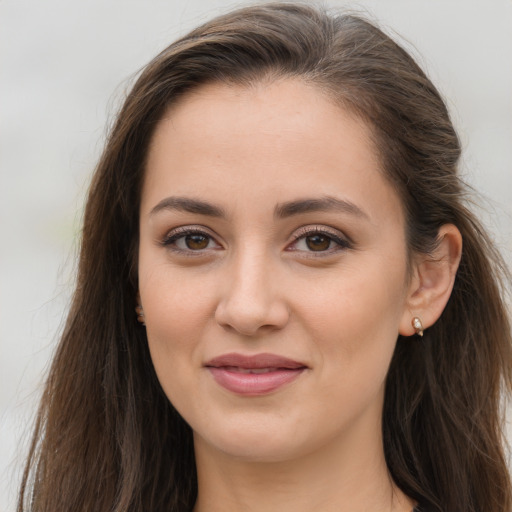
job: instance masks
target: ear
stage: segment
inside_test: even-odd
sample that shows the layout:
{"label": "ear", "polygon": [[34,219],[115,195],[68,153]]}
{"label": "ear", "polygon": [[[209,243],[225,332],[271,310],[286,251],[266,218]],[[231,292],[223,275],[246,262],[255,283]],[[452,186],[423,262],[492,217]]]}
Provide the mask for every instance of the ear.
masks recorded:
{"label": "ear", "polygon": [[412,277],[409,285],[404,312],[398,331],[404,336],[410,336],[416,333],[412,323],[413,317],[419,317],[425,330],[434,324],[441,315],[450,297],[453,287],[462,252],[462,237],[457,227],[451,224],[445,224],[438,231],[438,243],[433,253],[416,255],[414,259]]}

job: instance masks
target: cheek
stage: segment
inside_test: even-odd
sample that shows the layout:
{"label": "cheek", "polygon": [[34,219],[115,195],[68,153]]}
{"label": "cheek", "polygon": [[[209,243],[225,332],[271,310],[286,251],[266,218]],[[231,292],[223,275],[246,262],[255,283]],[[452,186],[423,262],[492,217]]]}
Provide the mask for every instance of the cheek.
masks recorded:
{"label": "cheek", "polygon": [[372,409],[374,416],[374,421],[378,421],[382,405],[385,381],[398,336],[399,310],[398,305],[402,299],[401,288],[391,289],[393,282],[382,280],[378,283],[370,282],[368,273],[364,278],[354,273],[351,279],[343,280],[343,289],[326,297],[325,293],[316,294],[308,312],[309,337],[317,343],[318,366],[321,370],[318,381],[319,389],[318,395],[326,398],[319,402],[329,425],[334,428],[340,425],[349,425]]}
{"label": "cheek", "polygon": [[139,288],[141,300],[145,314],[148,333],[161,342],[170,345],[178,343],[201,326],[210,314],[210,294],[206,289],[204,276],[191,271],[180,271],[170,264],[164,255],[155,255],[151,254],[146,258],[143,251],[141,251],[141,258],[139,266]]}
{"label": "cheek", "polygon": [[208,318],[209,309],[207,300],[203,295],[182,293],[178,286],[172,285],[165,289],[155,290],[146,295],[144,306],[148,331],[163,342],[169,345],[175,345],[188,339],[188,344],[193,341],[198,331]]}
{"label": "cheek", "polygon": [[148,343],[154,367],[162,387],[171,400],[177,391],[176,384],[186,382],[193,367],[201,367],[200,343],[207,324],[211,318],[211,300],[204,289],[199,293],[195,280],[189,275],[184,283],[180,278],[180,274],[165,264],[153,266],[150,273],[144,274],[144,267],[141,263],[140,286],[140,294],[145,314]]}
{"label": "cheek", "polygon": [[388,265],[385,259],[345,270],[329,280],[328,285],[315,288],[313,292],[308,291],[308,307],[302,309],[301,315],[310,330],[310,337],[317,342],[321,349],[322,364],[346,375],[350,375],[361,372],[372,372],[384,377],[396,343],[400,321],[405,305],[404,299],[405,267],[403,261],[391,261]]}

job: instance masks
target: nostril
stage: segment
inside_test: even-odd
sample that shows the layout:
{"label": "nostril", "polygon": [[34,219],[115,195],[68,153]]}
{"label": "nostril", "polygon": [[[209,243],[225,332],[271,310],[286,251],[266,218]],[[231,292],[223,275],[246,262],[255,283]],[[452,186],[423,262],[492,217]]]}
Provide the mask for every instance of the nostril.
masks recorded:
{"label": "nostril", "polygon": [[289,317],[288,308],[280,301],[274,300],[267,303],[258,303],[251,301],[238,302],[232,301],[221,302],[216,309],[215,318],[218,324],[223,327],[237,332],[246,336],[252,336],[277,329],[281,329],[287,324]]}

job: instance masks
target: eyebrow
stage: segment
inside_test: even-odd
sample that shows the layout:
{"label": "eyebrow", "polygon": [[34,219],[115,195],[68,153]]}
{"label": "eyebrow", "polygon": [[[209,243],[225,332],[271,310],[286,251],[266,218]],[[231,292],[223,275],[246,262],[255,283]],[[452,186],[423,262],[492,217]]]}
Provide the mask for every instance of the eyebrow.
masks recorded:
{"label": "eyebrow", "polygon": [[[369,216],[360,208],[352,202],[329,196],[324,196],[319,198],[306,198],[277,204],[274,210],[274,217],[282,219],[301,214],[319,212],[338,212],[352,215],[369,220]],[[225,210],[221,207],[205,201],[187,197],[172,196],[161,200],[150,212],[151,217],[152,216],[162,211],[177,211],[219,218],[227,218]]]}
{"label": "eyebrow", "polygon": [[274,216],[278,218],[284,218],[296,215],[313,212],[336,212],[348,214],[368,220],[369,216],[363,210],[353,203],[347,200],[344,200],[330,196],[325,196],[318,198],[308,198],[282,203],[275,206]]}
{"label": "eyebrow", "polygon": [[226,217],[225,211],[220,207],[207,202],[192,198],[172,196],[173,197],[168,197],[159,202],[156,206],[152,208],[150,215],[152,216],[164,210],[168,211],[171,210],[214,217],[219,217],[223,218]]}

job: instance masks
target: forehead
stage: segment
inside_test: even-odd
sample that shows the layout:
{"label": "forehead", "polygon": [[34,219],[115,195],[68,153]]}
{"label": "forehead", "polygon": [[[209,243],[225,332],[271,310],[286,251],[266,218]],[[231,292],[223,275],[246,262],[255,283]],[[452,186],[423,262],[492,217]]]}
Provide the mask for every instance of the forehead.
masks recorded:
{"label": "forehead", "polygon": [[395,216],[401,217],[401,205],[398,197],[383,175],[369,125],[334,102],[322,90],[298,80],[283,80],[247,86],[219,84],[208,84],[187,95],[170,108],[157,127],[149,148],[143,194],[142,209],[147,211],[166,193],[177,195],[207,195],[223,202],[227,210],[239,204],[267,204],[271,209],[278,202],[314,195],[350,195],[350,201],[364,203],[372,216],[379,217],[383,205]]}

